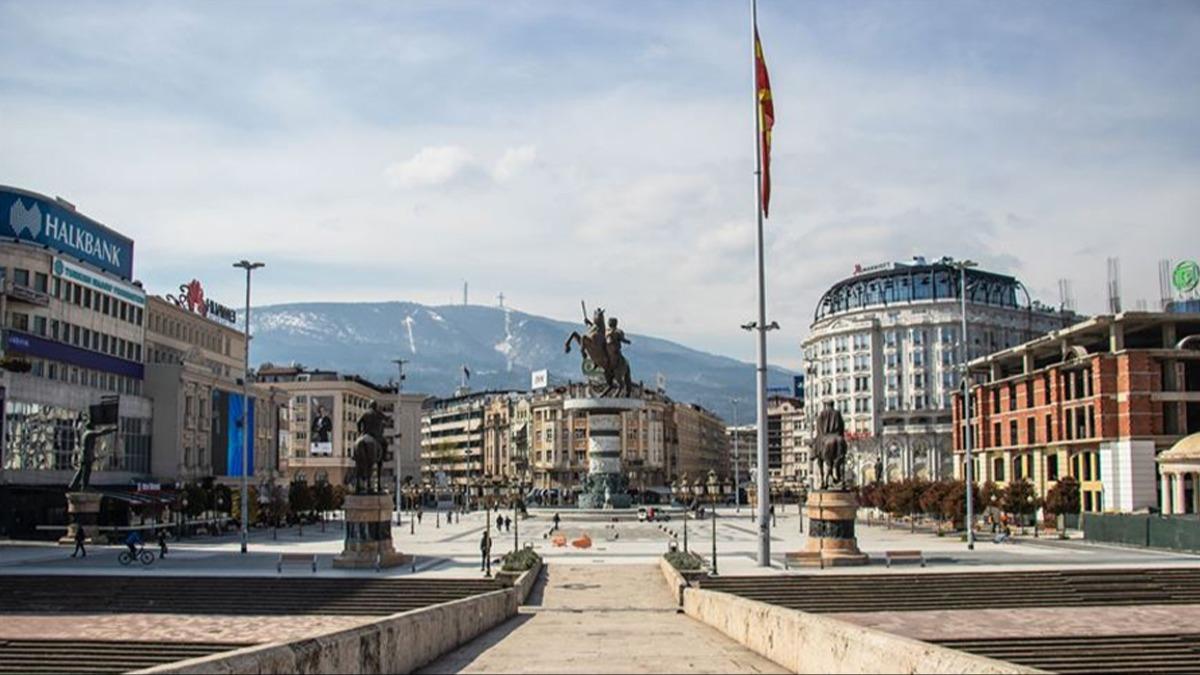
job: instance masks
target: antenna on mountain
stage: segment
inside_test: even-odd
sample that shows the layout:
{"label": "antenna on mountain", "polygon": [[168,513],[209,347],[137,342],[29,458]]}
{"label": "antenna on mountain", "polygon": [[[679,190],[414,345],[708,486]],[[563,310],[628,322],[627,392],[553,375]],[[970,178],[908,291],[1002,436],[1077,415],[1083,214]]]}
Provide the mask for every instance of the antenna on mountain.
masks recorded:
{"label": "antenna on mountain", "polygon": [[1120,285],[1120,271],[1119,258],[1113,257],[1107,258],[1107,279],[1108,301],[1108,309],[1111,314],[1119,314],[1121,310]]}
{"label": "antenna on mountain", "polygon": [[498,295],[497,297],[499,305],[499,307],[503,309],[504,307],[504,302],[505,296],[503,292],[501,291]]}
{"label": "antenna on mountain", "polygon": [[468,282],[464,280],[463,287],[463,305],[466,306],[468,305]]}

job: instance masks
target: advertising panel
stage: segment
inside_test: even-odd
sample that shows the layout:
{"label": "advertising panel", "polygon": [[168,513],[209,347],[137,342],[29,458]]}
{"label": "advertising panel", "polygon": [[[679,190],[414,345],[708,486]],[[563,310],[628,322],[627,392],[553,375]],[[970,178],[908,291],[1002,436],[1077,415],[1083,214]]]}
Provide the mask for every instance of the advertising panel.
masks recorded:
{"label": "advertising panel", "polygon": [[332,456],[333,452],[334,425],[332,415],[334,407],[333,396],[311,396],[310,401],[310,445],[309,452],[311,456]]}
{"label": "advertising panel", "polygon": [[74,211],[57,202],[36,194],[0,185],[0,237],[7,237],[40,245],[84,261],[100,269],[126,279],[132,278],[133,241]]}
{"label": "advertising panel", "polygon": [[[243,396],[239,393],[235,393],[214,389],[212,396],[212,408],[213,414],[211,435],[212,439],[212,461],[213,473],[217,476],[240,477],[242,468],[243,432]],[[247,475],[252,476],[254,472],[254,433],[248,436]],[[249,428],[253,429],[254,421],[253,396],[250,400],[249,416]]]}
{"label": "advertising panel", "polygon": [[531,375],[531,390],[545,389],[548,385],[548,370],[544,369],[541,370],[533,371]]}
{"label": "advertising panel", "polygon": [[139,307],[145,306],[145,291],[137,286],[107,279],[93,272],[82,266],[71,262],[61,257],[55,257],[52,267],[54,276],[63,278],[81,285],[116,297]]}

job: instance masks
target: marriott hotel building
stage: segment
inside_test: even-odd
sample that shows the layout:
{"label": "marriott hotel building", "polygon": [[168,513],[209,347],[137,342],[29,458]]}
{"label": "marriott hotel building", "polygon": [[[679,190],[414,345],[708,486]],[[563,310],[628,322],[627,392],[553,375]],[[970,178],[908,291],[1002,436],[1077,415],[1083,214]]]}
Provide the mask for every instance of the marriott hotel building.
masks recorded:
{"label": "marriott hotel building", "polygon": [[0,313],[3,329],[0,363],[0,407],[3,411],[0,451],[0,536],[31,536],[37,524],[65,521],[65,488],[74,473],[83,418],[93,404],[118,401],[118,433],[102,441],[92,476],[92,486],[111,497],[131,494],[139,481],[149,480],[152,402],[143,395],[146,294],[132,279],[133,241],[80,213],[67,201],[0,185]]}

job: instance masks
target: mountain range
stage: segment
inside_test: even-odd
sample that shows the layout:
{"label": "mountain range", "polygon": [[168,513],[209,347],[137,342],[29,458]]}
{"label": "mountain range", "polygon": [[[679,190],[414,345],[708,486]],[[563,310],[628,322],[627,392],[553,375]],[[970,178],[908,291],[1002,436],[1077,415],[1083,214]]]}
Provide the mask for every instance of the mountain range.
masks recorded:
{"label": "mountain range", "polygon": [[[383,383],[396,380],[395,358],[406,359],[404,390],[442,396],[450,395],[461,383],[463,365],[470,371],[469,387],[475,391],[490,389],[529,390],[532,370],[548,369],[551,384],[582,380],[578,347],[567,355],[562,347],[566,336],[584,326],[504,308],[473,305],[428,306],[409,302],[379,302],[371,303],[303,303],[263,306],[252,313],[254,363],[300,364],[308,368],[329,369]],[[665,377],[666,393],[675,400],[700,404],[729,421],[733,419],[732,398],[740,399],[739,416],[743,424],[754,416],[754,365],[690,348],[668,340],[630,333],[631,344],[625,347],[634,380],[654,386],[660,373]],[[770,386],[790,391],[793,372],[772,366],[769,370]]]}

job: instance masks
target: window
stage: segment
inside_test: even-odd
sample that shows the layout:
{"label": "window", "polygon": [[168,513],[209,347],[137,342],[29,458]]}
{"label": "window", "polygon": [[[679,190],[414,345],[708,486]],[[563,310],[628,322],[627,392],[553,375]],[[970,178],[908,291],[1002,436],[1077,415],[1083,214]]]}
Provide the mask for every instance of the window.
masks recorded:
{"label": "window", "polygon": [[47,274],[40,272],[36,272],[34,278],[34,290],[39,292],[48,294],[49,288],[49,278]]}
{"label": "window", "polygon": [[118,315],[119,319],[123,321],[127,320],[128,316],[127,310],[129,309],[128,304],[122,301],[117,301],[118,309]]}
{"label": "window", "polygon": [[899,400],[898,396],[894,395],[889,395],[886,399],[886,409],[889,411],[895,411],[899,410]]}
{"label": "window", "polygon": [[913,329],[911,332],[911,336],[912,344],[917,345],[925,345],[925,331],[922,329]]}
{"label": "window", "polygon": [[1003,444],[1001,432],[1001,426],[1000,422],[995,422],[993,425],[993,432],[992,445],[998,446]]}
{"label": "window", "polygon": [[923,350],[919,349],[912,352],[912,362],[915,367],[923,367],[925,363],[925,354]]}
{"label": "window", "polygon": [[898,340],[897,332],[893,330],[889,330],[884,332],[884,340],[885,346],[894,348],[897,344]]}
{"label": "window", "polygon": [[992,412],[1000,412],[1000,391],[998,387],[992,389]]}
{"label": "window", "polygon": [[1046,456],[1045,460],[1046,464],[1046,479],[1053,481],[1058,480],[1059,476],[1058,471],[1058,458],[1057,454],[1051,454]]}
{"label": "window", "polygon": [[870,378],[864,376],[854,377],[855,383],[855,392],[865,392],[870,390]]}
{"label": "window", "polygon": [[111,298],[106,295],[102,295],[102,312],[107,315],[111,315]]}
{"label": "window", "polygon": [[52,286],[52,294],[55,298],[60,297],[61,293],[62,281],[58,278],[54,278]]}
{"label": "window", "polygon": [[75,284],[71,284],[72,294],[72,300],[73,304],[80,305],[82,304],[82,289],[79,285]]}
{"label": "window", "polygon": [[50,321],[50,335],[53,340],[59,340],[60,322],[56,319]]}
{"label": "window", "polygon": [[865,333],[858,333],[853,336],[853,346],[855,350],[865,350],[869,348],[870,344],[869,335]]}
{"label": "window", "polygon": [[1027,443],[1031,445],[1036,444],[1036,423],[1035,418],[1031,416],[1032,417],[1027,418]]}
{"label": "window", "polygon": [[1005,481],[1005,464],[1003,458],[995,458],[993,461],[993,480],[1002,482]]}
{"label": "window", "polygon": [[1009,382],[1007,387],[1008,391],[1008,396],[1009,410],[1013,411],[1017,409],[1017,388],[1015,382]]}
{"label": "window", "polygon": [[27,332],[29,329],[29,316],[26,314],[18,312],[12,312],[12,327],[18,330]]}
{"label": "window", "polygon": [[896,352],[888,352],[886,355],[886,366],[893,369],[897,367],[898,363],[898,357]]}
{"label": "window", "polygon": [[899,380],[898,375],[894,374],[890,374],[886,376],[886,385],[888,390],[894,390],[898,389],[899,385]]}
{"label": "window", "polygon": [[940,341],[944,344],[953,344],[957,338],[957,329],[951,326],[944,326],[939,329],[939,335]]}
{"label": "window", "polygon": [[912,377],[912,381],[914,389],[924,389],[926,384],[926,377],[924,373],[915,373]]}
{"label": "window", "polygon": [[18,286],[29,287],[29,270],[18,268],[13,268],[13,283]]}
{"label": "window", "polygon": [[1018,422],[1015,420],[1011,420],[1009,424],[1009,444],[1013,446],[1018,445]]}
{"label": "window", "polygon": [[43,316],[34,316],[33,321],[34,333],[40,336],[45,336],[47,333],[47,319]]}
{"label": "window", "polygon": [[81,341],[81,331],[80,326],[76,325],[72,325],[71,330],[72,336],[70,341],[73,345],[79,346]]}

